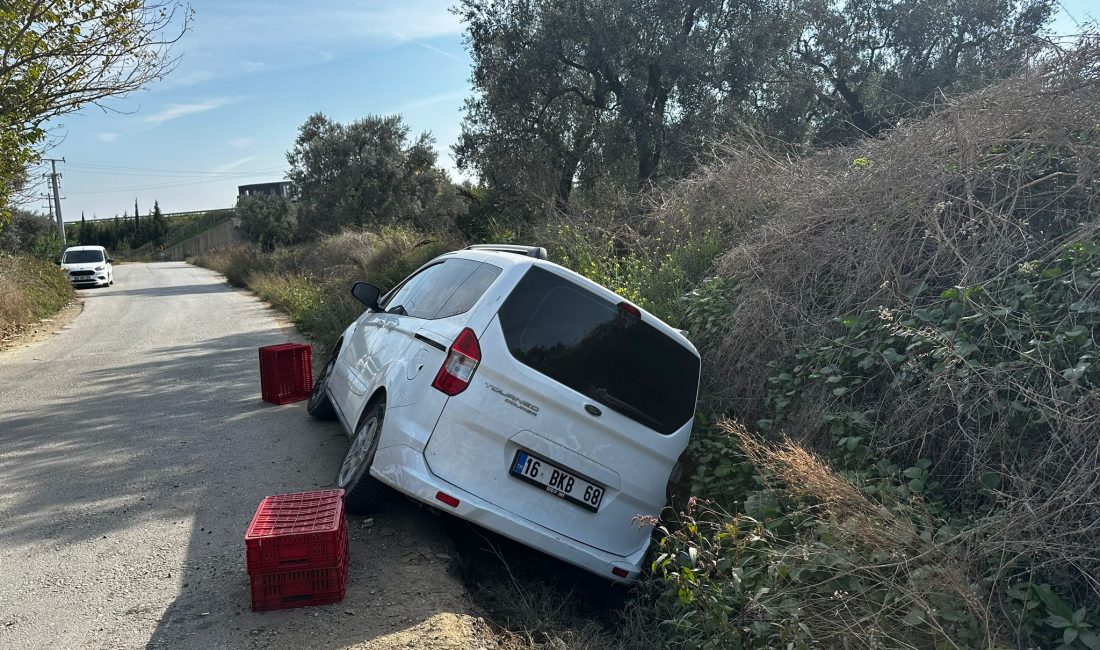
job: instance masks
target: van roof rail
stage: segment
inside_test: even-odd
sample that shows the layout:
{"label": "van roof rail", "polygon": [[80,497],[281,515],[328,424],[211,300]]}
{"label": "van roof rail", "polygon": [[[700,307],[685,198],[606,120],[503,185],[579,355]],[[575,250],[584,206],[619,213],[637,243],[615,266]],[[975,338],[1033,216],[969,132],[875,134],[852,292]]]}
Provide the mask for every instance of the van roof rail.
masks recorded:
{"label": "van roof rail", "polygon": [[465,250],[479,250],[514,253],[531,257],[542,260],[548,259],[547,250],[543,247],[503,244],[481,244],[467,246]]}

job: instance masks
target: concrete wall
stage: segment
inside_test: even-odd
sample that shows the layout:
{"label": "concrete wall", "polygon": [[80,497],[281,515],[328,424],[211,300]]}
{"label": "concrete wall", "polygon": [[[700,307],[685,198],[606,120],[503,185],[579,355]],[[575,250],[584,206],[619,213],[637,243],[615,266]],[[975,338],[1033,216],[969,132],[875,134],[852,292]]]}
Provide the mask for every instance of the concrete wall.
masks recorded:
{"label": "concrete wall", "polygon": [[195,256],[215,249],[243,242],[244,238],[239,228],[239,219],[232,218],[201,233],[167,248],[158,254],[159,259],[174,261],[182,261],[189,257]]}

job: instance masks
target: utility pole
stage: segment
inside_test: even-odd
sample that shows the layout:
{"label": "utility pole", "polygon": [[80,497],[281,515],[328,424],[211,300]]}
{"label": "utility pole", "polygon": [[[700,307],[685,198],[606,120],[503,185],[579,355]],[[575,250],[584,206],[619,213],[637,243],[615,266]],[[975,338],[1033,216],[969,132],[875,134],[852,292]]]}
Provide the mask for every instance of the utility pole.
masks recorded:
{"label": "utility pole", "polygon": [[45,205],[41,206],[47,209],[49,218],[52,222],[54,219],[54,213],[53,208],[52,195],[48,193],[44,193],[38,196],[45,201]]}
{"label": "utility pole", "polygon": [[57,223],[59,233],[63,247],[66,243],[66,237],[60,202],[59,182],[60,175],[56,170],[56,163],[59,162],[65,163],[65,158],[60,159],[46,159],[51,163],[52,173],[48,175],[51,179],[53,194],[53,198],[54,212]]}

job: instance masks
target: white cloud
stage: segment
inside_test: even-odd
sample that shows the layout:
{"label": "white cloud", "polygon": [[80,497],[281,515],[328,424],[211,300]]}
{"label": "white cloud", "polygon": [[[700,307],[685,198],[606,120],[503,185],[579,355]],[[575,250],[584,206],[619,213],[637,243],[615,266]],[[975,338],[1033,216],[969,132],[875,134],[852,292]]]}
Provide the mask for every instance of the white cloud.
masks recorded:
{"label": "white cloud", "polygon": [[237,137],[228,141],[228,145],[236,149],[246,149],[252,146],[255,142],[255,138],[251,137]]}
{"label": "white cloud", "polygon": [[145,117],[144,121],[149,123],[158,124],[190,115],[209,111],[239,101],[235,99],[222,97],[194,103],[178,104],[174,103],[155,113]]}
{"label": "white cloud", "polygon": [[411,100],[403,103],[398,106],[390,112],[395,113],[404,113],[447,103],[453,103],[459,106],[462,102],[470,93],[464,90],[433,95]]}
{"label": "white cloud", "polygon": [[214,168],[212,171],[216,173],[222,173],[227,172],[245,165],[258,159],[258,156],[249,156],[219,166]]}
{"label": "white cloud", "polygon": [[458,61],[466,60],[462,52],[446,50],[426,41],[460,34],[465,30],[461,20],[448,9],[452,3],[439,0],[375,0],[352,2],[345,0],[313,0],[307,3],[279,3],[278,10],[257,10],[253,3],[242,0],[219,0],[210,3],[195,15],[193,27],[182,41],[187,51],[179,69],[156,86],[164,89],[189,86],[212,79],[229,78],[322,64],[359,48],[413,43]]}
{"label": "white cloud", "polygon": [[118,138],[120,134],[113,132],[101,132],[96,135],[97,139],[103,142],[108,143],[115,142]]}
{"label": "white cloud", "polygon": [[289,45],[315,45],[354,41],[389,42],[431,38],[462,33],[463,29],[460,19],[449,11],[449,3],[432,0],[378,0],[349,8],[347,0],[315,0],[308,3],[295,3],[277,11],[257,11],[254,7],[237,2],[224,2],[197,15],[193,32],[188,35],[189,48],[199,44],[218,47],[260,44],[268,46],[276,42],[282,50]]}
{"label": "white cloud", "polygon": [[394,36],[405,42],[411,43],[434,52],[448,58],[458,61],[464,61],[463,57],[447,51],[425,42],[415,39],[410,39],[404,33],[397,32]]}

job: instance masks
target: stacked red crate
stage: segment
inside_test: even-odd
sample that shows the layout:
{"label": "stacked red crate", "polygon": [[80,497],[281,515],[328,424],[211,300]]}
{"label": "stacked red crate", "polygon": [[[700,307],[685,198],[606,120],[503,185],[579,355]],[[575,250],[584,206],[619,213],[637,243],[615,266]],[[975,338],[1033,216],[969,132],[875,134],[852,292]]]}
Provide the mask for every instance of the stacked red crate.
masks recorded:
{"label": "stacked red crate", "polygon": [[277,404],[285,404],[308,399],[312,386],[311,348],[309,345],[288,343],[259,348],[262,400]]}
{"label": "stacked red crate", "polygon": [[343,506],[343,489],[268,496],[260,503],[246,534],[246,562],[251,583],[252,611],[260,611],[335,603],[344,599],[348,569],[348,538]]}

